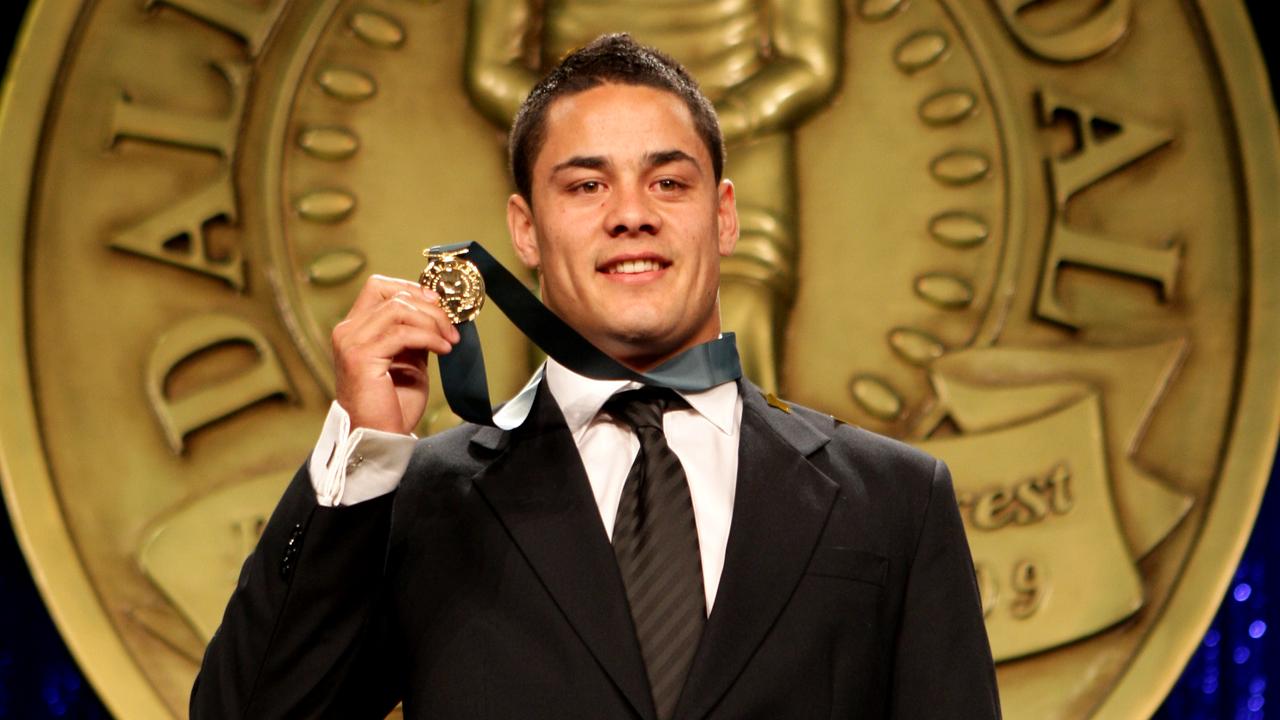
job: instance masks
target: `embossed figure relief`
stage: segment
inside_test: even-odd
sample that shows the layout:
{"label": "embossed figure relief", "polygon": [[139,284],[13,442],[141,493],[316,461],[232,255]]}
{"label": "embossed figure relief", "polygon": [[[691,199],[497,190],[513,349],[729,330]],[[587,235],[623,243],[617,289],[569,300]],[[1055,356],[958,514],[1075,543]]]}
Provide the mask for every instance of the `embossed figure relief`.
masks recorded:
{"label": "embossed figure relief", "polygon": [[602,33],[626,31],[643,43],[662,49],[688,68],[715,105],[727,146],[726,176],[735,181],[742,234],[734,254],[722,264],[721,304],[724,328],[736,332],[746,374],[767,390],[776,392],[786,326],[795,292],[798,240],[794,131],[829,101],[836,88],[842,62],[841,7],[831,0],[703,0],[683,3],[632,1],[601,3],[588,0],[478,0],[472,1],[467,43],[466,86],[477,109],[499,126],[508,128],[516,110],[546,66]]}

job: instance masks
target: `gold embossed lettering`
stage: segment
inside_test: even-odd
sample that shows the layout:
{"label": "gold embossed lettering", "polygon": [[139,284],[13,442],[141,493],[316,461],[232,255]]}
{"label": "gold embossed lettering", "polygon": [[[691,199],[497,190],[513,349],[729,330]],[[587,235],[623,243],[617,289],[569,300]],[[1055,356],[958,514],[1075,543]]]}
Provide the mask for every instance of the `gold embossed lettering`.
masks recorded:
{"label": "gold embossed lettering", "polygon": [[[114,249],[140,255],[168,264],[221,279],[239,291],[244,287],[243,261],[239,249],[231,248],[223,259],[209,256],[205,236],[205,225],[216,220],[236,221],[235,199],[230,172],[224,168],[213,182],[192,194],[112,236],[110,246]],[[184,238],[186,243],[173,243]]]}
{"label": "gold embossed lettering", "polygon": [[1007,486],[999,486],[977,493],[968,493],[957,496],[962,511],[967,511],[968,519],[974,529],[990,531],[1013,525],[1023,526],[1044,521],[1052,515],[1064,515],[1072,509],[1073,504],[1066,487],[1071,474],[1065,463],[1060,463],[1043,476],[1032,477]]}
{"label": "gold embossed lettering", "polygon": [[1071,495],[1069,488],[1071,473],[1068,467],[1065,463],[1056,466],[1045,479],[1045,484],[1048,488],[1051,500],[1050,507],[1055,514],[1067,514],[1074,506],[1074,500]]}
{"label": "gold embossed lettering", "polygon": [[979,590],[982,609],[984,618],[989,617],[995,609],[999,595],[999,586],[988,566],[982,563],[975,563],[975,575]]}
{"label": "gold embossed lettering", "polygon": [[[184,437],[196,429],[206,426],[271,397],[293,398],[293,392],[282,365],[267,338],[249,323],[227,315],[212,313],[191,318],[163,333],[152,349],[146,369],[145,381],[148,398],[172,450],[177,453],[184,451]],[[166,383],[179,365],[188,362],[199,362],[198,356],[213,349],[230,344],[248,345],[257,359],[253,366],[232,376],[204,382],[201,387],[171,398],[166,391]]]}
{"label": "gold embossed lettering", "polygon": [[252,57],[257,55],[283,10],[287,0],[271,0],[260,7],[237,0],[146,0],[145,8],[150,9],[158,5],[166,5],[180,10],[203,22],[221,29],[241,39],[247,46],[248,54]]}
{"label": "gold embossed lettering", "polygon": [[1014,487],[1014,498],[1018,503],[1018,513],[1015,517],[1015,522],[1019,524],[1026,524],[1034,520],[1046,518],[1050,508],[1049,499],[1046,495],[1043,481],[1039,479],[1034,479],[1029,482],[1020,483]]}
{"label": "gold embossed lettering", "polygon": [[1132,17],[1132,0],[1105,0],[1090,9],[1084,17],[1069,17],[1061,21],[1048,21],[1048,27],[1032,25],[1028,16],[1034,4],[1049,5],[1041,0],[997,0],[996,4],[1006,26],[1024,48],[1039,58],[1065,63],[1082,61],[1095,56],[1115,46],[1128,32]]}
{"label": "gold embossed lettering", "polygon": [[1033,615],[1040,605],[1045,583],[1041,566],[1030,560],[1022,560],[1014,567],[1011,580],[1011,588],[1015,591],[1010,603],[1010,612],[1014,618],[1025,619]]}
{"label": "gold embossed lettering", "polygon": [[122,93],[113,109],[111,128],[111,136],[113,143],[125,138],[172,145],[183,148],[211,152],[227,159],[231,156],[246,100],[246,88],[251,69],[243,63],[219,62],[212,65],[226,81],[229,91],[229,110],[224,117],[209,117],[176,112],[169,109],[136,103],[127,93]]}
{"label": "gold embossed lettering", "polygon": [[1079,192],[1169,144],[1173,138],[1171,132],[1131,120],[1120,122],[1113,117],[1104,117],[1079,101],[1041,91],[1041,120],[1047,124],[1062,116],[1070,117],[1078,142],[1078,150],[1049,159],[1055,207],[1055,216],[1042,266],[1036,308],[1039,317],[1075,328],[1083,324],[1061,303],[1057,290],[1058,273],[1065,265],[1075,265],[1156,283],[1162,301],[1167,301],[1173,292],[1181,259],[1180,246],[1175,242],[1161,248],[1144,247],[1109,236],[1075,229],[1065,222],[1066,204]]}
{"label": "gold embossed lettering", "polygon": [[974,503],[971,517],[976,528],[987,530],[993,530],[1005,526],[1014,519],[1011,510],[1013,498],[1012,494],[1001,488],[980,494]]}
{"label": "gold embossed lettering", "polygon": [[[189,196],[166,206],[156,213],[114,234],[110,241],[110,247],[223,280],[237,290],[244,288],[243,260],[238,248],[229,248],[223,257],[214,258],[209,252],[205,234],[205,225],[220,220],[234,223],[237,218],[233,181],[229,163],[225,163],[214,180]],[[235,140],[245,103],[249,67],[239,63],[215,63],[215,67],[227,81],[230,97],[230,111],[223,117],[194,116],[136,103],[125,93],[118,99],[112,115],[111,134],[114,143],[126,138],[215,154],[229,161],[235,149]]]}
{"label": "gold embossed lettering", "polygon": [[[981,562],[975,563],[975,574],[980,594],[980,600],[984,618],[989,618],[1001,604],[1002,597],[1007,597],[1008,614],[1015,619],[1026,620],[1035,614],[1048,592],[1049,584],[1044,565],[1033,560],[1025,559],[1017,562],[1007,576],[994,572],[988,563]],[[1006,594],[1001,592],[1005,585],[1011,591]]]}
{"label": "gold embossed lettering", "polygon": [[1063,115],[1069,117],[1078,140],[1078,147],[1072,151],[1049,159],[1053,179],[1054,201],[1058,208],[1063,208],[1070,198],[1091,185],[1172,142],[1174,136],[1167,130],[1130,119],[1121,120],[1114,115],[1105,115],[1089,107],[1086,102],[1058,93],[1042,90],[1038,94],[1041,121],[1047,125]]}

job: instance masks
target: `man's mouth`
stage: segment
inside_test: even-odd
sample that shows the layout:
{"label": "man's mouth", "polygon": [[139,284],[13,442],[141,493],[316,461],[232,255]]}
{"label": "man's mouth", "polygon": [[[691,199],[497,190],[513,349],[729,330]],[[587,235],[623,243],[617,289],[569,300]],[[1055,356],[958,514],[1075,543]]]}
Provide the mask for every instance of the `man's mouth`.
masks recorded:
{"label": "man's mouth", "polygon": [[629,259],[616,261],[606,264],[601,270],[607,274],[635,274],[660,271],[671,264],[651,257],[642,259]]}

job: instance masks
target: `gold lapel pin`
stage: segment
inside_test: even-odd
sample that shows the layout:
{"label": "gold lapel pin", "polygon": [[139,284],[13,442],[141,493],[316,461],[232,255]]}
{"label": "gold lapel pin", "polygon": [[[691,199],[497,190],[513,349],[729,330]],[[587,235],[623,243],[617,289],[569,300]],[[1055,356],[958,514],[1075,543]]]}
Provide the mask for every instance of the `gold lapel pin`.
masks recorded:
{"label": "gold lapel pin", "polygon": [[763,395],[768,405],[791,415],[792,410],[789,404],[779,398],[774,393],[770,392]]}

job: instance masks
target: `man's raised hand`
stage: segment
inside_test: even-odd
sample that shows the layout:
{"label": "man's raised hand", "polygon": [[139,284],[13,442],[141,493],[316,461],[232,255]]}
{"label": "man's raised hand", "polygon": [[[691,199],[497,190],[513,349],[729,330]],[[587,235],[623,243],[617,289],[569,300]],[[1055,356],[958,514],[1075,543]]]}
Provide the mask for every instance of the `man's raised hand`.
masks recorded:
{"label": "man's raised hand", "polygon": [[437,295],[414,282],[372,274],[361,290],[348,314],[333,330],[332,339],[336,377],[336,399],[350,417],[352,429],[362,427],[403,434],[411,433],[425,411],[429,395],[427,361],[429,353],[447,354],[459,339],[458,332],[439,306]]}

